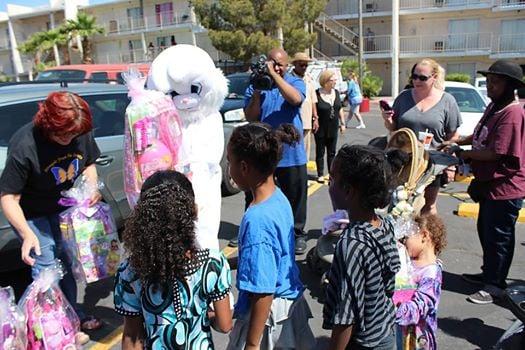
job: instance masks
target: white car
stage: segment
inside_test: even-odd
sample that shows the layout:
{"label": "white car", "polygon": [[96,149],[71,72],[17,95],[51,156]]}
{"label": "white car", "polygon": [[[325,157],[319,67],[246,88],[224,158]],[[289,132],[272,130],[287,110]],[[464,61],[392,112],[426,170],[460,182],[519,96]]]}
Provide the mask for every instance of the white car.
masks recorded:
{"label": "white car", "polygon": [[473,134],[475,126],[477,125],[483,114],[488,104],[479,91],[473,86],[471,84],[458,82],[446,81],[445,84],[445,91],[454,96],[461,112],[462,124],[458,130],[460,136],[468,136]]}
{"label": "white car", "polygon": [[474,84],[475,88],[480,92],[483,97],[487,102],[488,103],[490,103],[490,99],[487,94],[487,84],[486,77],[477,77]]}

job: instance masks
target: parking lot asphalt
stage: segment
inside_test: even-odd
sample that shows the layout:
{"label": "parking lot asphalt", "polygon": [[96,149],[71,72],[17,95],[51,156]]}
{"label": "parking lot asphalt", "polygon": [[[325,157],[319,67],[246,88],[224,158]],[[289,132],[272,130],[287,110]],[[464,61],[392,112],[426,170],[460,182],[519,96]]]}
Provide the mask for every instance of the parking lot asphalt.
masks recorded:
{"label": "parking lot asphalt", "polygon": [[[490,349],[507,328],[514,322],[515,316],[507,309],[505,304],[475,305],[466,301],[466,296],[476,291],[475,287],[463,281],[460,277],[463,272],[478,273],[481,262],[481,250],[478,239],[474,219],[461,217],[455,214],[459,203],[470,201],[465,194],[466,183],[453,183],[443,190],[438,199],[438,210],[446,224],[448,233],[448,245],[441,257],[444,265],[443,291],[438,314],[438,344],[440,349]],[[80,299],[88,311],[103,319],[106,327],[90,334],[92,341],[84,348],[89,349],[120,349],[120,344],[122,319],[113,311],[112,297],[113,281],[109,279],[88,285],[84,291],[80,288]],[[320,276],[306,266],[306,255],[296,257],[305,287],[305,295],[315,317],[309,322],[317,339],[316,349],[325,349],[330,332],[322,329],[322,297],[319,286]],[[221,246],[229,257],[230,264],[235,268],[236,249],[227,247],[228,241],[236,235],[243,211],[244,197],[241,193],[237,195],[223,198],[221,222],[219,237]],[[326,184],[318,184],[312,181],[309,193],[306,231],[308,232],[308,249],[313,248],[319,235],[323,216],[332,212]],[[373,137],[386,134],[376,105],[372,105],[372,111],[364,115],[367,129],[348,128],[337,143],[365,144]],[[525,283],[525,224],[517,224],[516,243],[514,258],[508,283]],[[0,276],[1,285],[12,284],[19,290],[23,290],[28,276],[19,271],[14,273]],[[214,340],[217,349],[225,349],[228,339],[227,335],[214,333]],[[517,338],[513,338],[506,349],[525,349],[517,344]],[[314,158],[313,149],[310,159]],[[311,173],[313,179],[315,174]]]}

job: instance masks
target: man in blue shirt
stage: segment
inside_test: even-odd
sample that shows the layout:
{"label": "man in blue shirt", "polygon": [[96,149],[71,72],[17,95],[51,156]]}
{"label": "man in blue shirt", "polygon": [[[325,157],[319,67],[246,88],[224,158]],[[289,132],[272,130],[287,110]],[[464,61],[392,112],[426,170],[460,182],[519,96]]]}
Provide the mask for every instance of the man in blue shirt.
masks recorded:
{"label": "man in blue shirt", "polygon": [[[287,123],[293,124],[297,129],[299,134],[303,135],[303,127],[299,109],[306,96],[306,88],[303,80],[288,73],[288,54],[282,49],[272,49],[268,55],[268,71],[274,82],[273,87],[269,90],[255,90],[251,84],[245,94],[245,114],[248,121],[259,121],[270,124],[273,128],[277,128],[280,124]],[[306,218],[307,185],[306,154],[302,137],[300,142],[294,145],[283,145],[283,156],[275,172],[276,178],[279,186],[289,201],[294,215],[295,245],[295,254],[302,254],[306,252],[306,236],[304,229]],[[247,194],[247,203],[251,201]]]}

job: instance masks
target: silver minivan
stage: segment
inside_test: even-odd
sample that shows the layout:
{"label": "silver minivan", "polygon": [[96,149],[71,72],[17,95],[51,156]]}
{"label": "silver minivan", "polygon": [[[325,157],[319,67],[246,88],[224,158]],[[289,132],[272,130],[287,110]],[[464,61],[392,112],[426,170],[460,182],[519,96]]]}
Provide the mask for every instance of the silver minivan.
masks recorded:
{"label": "silver minivan", "polygon": [[[94,128],[94,135],[101,152],[101,156],[96,162],[100,180],[105,184],[102,193],[105,202],[110,205],[119,228],[123,226],[124,220],[130,212],[124,191],[123,180],[123,148],[124,116],[129,100],[126,86],[97,83],[78,83],[62,84],[54,83],[28,84],[21,84],[0,86],[0,174],[5,166],[8,144],[11,137],[20,127],[30,122],[38,109],[38,102],[44,100],[51,91],[68,91],[76,93],[86,100],[92,112]],[[20,258],[20,243],[0,210],[0,272],[11,271],[22,267],[23,263]],[[242,112],[242,101],[236,101],[232,100],[225,103],[221,112],[223,116],[225,141],[228,141],[234,127],[245,118]],[[220,161],[223,171],[223,195],[231,195],[238,191],[229,177],[226,156]]]}

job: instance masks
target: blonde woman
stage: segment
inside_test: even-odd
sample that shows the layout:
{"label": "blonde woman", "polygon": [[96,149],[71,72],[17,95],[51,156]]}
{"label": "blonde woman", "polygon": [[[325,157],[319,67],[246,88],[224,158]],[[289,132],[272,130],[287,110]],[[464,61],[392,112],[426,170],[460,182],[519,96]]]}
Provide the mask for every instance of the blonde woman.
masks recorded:
{"label": "blonde woman", "polygon": [[349,112],[347,117],[346,126],[347,128],[349,123],[354,115],[360,124],[356,127],[358,129],[366,127],[360,114],[360,106],[363,100],[363,98],[358,82],[358,75],[354,72],[350,72],[349,75],[347,95],[349,107]]}
{"label": "blonde woman", "polygon": [[[433,136],[430,146],[431,149],[437,149],[442,142],[449,141],[456,141],[459,137],[457,130],[461,124],[461,115],[455,99],[452,95],[444,91],[444,80],[445,70],[434,60],[426,58],[417,63],[412,69],[410,79],[413,87],[402,91],[395,100],[391,111],[382,111],[385,127],[391,132],[404,127],[411,129],[422,140],[427,132]],[[425,205],[421,212],[437,214],[436,201],[440,185],[440,178],[438,177],[435,182],[427,187],[425,194]],[[453,172],[448,172],[449,178],[453,176]]]}
{"label": "blonde woman", "polygon": [[342,103],[339,92],[335,87],[337,80],[335,72],[331,70],[324,70],[319,77],[320,88],[316,91],[317,95],[317,100],[316,107],[318,119],[318,128],[315,133],[316,151],[316,163],[319,182],[324,182],[324,155],[326,149],[327,157],[327,168],[329,169],[332,162],[335,156],[338,133],[339,129],[342,133],[345,129],[345,121],[343,112]]}

